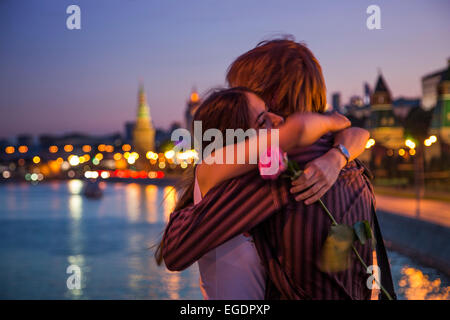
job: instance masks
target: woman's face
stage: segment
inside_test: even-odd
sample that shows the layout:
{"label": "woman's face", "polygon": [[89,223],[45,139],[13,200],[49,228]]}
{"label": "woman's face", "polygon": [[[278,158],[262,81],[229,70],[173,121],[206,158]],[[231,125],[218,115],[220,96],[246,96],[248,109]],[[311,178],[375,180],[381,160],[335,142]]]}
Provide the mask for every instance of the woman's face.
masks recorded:
{"label": "woman's face", "polygon": [[280,126],[284,122],[283,118],[271,112],[269,112],[265,103],[262,99],[253,93],[247,92],[246,95],[249,102],[249,109],[250,127],[257,129],[262,128],[270,129],[271,128],[276,128]]}

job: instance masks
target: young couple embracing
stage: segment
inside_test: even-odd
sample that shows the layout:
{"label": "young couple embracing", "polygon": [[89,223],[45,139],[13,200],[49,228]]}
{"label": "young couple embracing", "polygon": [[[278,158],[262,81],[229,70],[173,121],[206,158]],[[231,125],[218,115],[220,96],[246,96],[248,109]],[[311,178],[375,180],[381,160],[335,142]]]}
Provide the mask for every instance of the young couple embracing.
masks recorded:
{"label": "young couple embracing", "polygon": [[[318,200],[322,201],[331,212],[338,223],[352,225],[365,219],[374,231],[376,246],[374,250],[369,243],[355,243],[354,247],[367,266],[377,265],[380,271],[379,281],[391,297],[395,298],[389,264],[375,213],[375,200],[369,173],[356,158],[363,152],[369,135],[365,129],[351,127],[348,119],[338,113],[326,114],[326,87],[319,62],[306,46],[287,38],[264,41],[239,57],[231,65],[227,74],[228,89],[216,90],[209,94],[195,112],[193,121],[201,121],[203,130],[218,129],[225,137],[227,129],[267,129],[265,135],[258,134],[238,143],[224,146],[219,154],[225,159],[227,154],[234,154],[241,147],[246,161],[207,161],[208,156],[217,158],[217,148],[195,166],[190,181],[179,199],[166,227],[161,243],[155,255],[158,263],[164,262],[169,270],[181,271],[197,261],[200,274],[200,288],[205,299],[367,299],[376,298],[385,299],[387,295],[374,290],[368,283],[369,273],[355,257],[351,257],[348,268],[337,272],[323,270],[320,265],[321,253],[332,224]],[[263,179],[256,164],[248,159],[260,159],[269,151],[274,152],[275,147],[295,162],[304,172],[293,180],[280,176],[276,179]],[[271,134],[278,134],[276,146],[271,144]],[[259,142],[262,138],[267,142],[263,148]]]}

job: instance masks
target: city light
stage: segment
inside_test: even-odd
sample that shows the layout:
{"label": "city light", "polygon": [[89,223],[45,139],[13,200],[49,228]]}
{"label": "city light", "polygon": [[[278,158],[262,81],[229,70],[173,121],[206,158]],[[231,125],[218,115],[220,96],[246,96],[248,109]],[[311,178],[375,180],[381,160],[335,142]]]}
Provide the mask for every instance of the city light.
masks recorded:
{"label": "city light", "polygon": [[110,176],[109,172],[105,171],[102,171],[100,175],[103,179],[106,179],[110,177]]}
{"label": "city light", "polygon": [[84,151],[82,152],[89,153],[91,150],[91,146],[89,145],[83,145],[82,150]]}
{"label": "city light", "polygon": [[54,153],[58,152],[58,147],[54,145],[53,145],[49,147],[49,151],[50,153]]}
{"label": "city light", "polygon": [[146,154],[146,158],[152,160],[157,160],[158,158],[158,154],[154,152],[150,151],[149,150]]}
{"label": "city light", "polygon": [[367,142],[365,148],[368,149],[372,147],[375,143],[375,140],[372,138],[370,138]]}
{"label": "city light", "polygon": [[122,146],[122,150],[125,152],[130,151],[131,150],[131,146],[129,144],[125,144]]}
{"label": "city light", "polygon": [[7,171],[3,171],[2,175],[4,179],[6,179],[10,178],[11,175],[9,171],[5,170]]}
{"label": "city light", "polygon": [[400,148],[398,152],[400,156],[404,156],[405,154],[405,150],[401,148],[401,150]]}
{"label": "city light", "polygon": [[165,154],[164,154],[167,159],[172,159],[174,157],[175,153],[173,150],[168,150],[170,151],[165,152]]}
{"label": "city light", "polygon": [[65,161],[63,161],[61,165],[61,169],[63,170],[67,170],[71,167],[70,166],[69,162]]}
{"label": "city light", "polygon": [[409,152],[410,155],[413,156],[416,154],[416,150],[414,149],[410,149]]}
{"label": "city light", "polygon": [[437,137],[434,135],[431,136],[427,139],[424,141],[424,145],[428,147],[430,146],[437,141]]}
{"label": "city light", "polygon": [[124,154],[124,158],[128,160],[126,161],[130,164],[134,164],[139,157],[139,154],[136,152],[128,153],[130,152],[125,152]]}
{"label": "city light", "polygon": [[38,164],[41,160],[39,156],[34,156],[33,159],[32,159],[35,164]]}
{"label": "city light", "polygon": [[28,147],[24,145],[20,146],[18,148],[19,153],[24,153],[28,152]]}
{"label": "city light", "polygon": [[405,141],[405,145],[411,149],[413,149],[417,146],[416,145],[411,139],[406,139]]}
{"label": "city light", "polygon": [[198,153],[194,150],[186,150],[188,151],[178,153],[177,156],[177,160],[181,162],[180,160],[187,160],[191,161],[195,159],[198,159]]}
{"label": "city light", "polygon": [[122,159],[122,154],[120,153],[115,153],[113,157],[114,160],[118,161]]}
{"label": "city light", "polygon": [[98,147],[98,151],[102,152],[106,151],[106,145],[104,144],[100,144]]}
{"label": "city light", "polygon": [[72,152],[73,150],[73,146],[71,145],[65,145],[64,147],[64,151],[67,152]]}
{"label": "city light", "polygon": [[199,96],[197,92],[192,92],[190,98],[192,103],[193,102],[198,102],[199,100]]}
{"label": "city light", "polygon": [[97,179],[99,175],[97,171],[86,171],[84,174],[85,178]]}
{"label": "city light", "polygon": [[68,159],[69,160],[69,164],[72,166],[78,166],[76,165],[80,164],[80,159],[79,157],[75,155],[71,155]]}
{"label": "city light", "polygon": [[13,146],[9,146],[5,148],[5,151],[7,154],[11,154],[15,152],[15,148]]}

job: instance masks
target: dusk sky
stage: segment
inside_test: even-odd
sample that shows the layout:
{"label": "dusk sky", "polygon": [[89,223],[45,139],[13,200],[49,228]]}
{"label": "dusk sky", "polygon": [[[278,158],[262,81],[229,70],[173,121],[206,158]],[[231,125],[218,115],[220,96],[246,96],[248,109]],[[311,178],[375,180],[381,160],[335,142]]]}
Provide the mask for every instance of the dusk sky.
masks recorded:
{"label": "dusk sky", "polygon": [[[421,97],[421,76],[444,68],[450,55],[450,1],[379,1],[289,1],[233,0],[221,1],[85,0],[48,0],[36,1],[0,0],[0,138],[12,138],[21,133],[37,134],[48,133],[84,132],[90,134],[123,132],[125,122],[135,119],[139,80],[144,83],[154,125],[165,129],[174,121],[182,121],[187,99],[194,85],[201,93],[214,86],[223,85],[227,68],[236,57],[255,46],[259,41],[290,33],[299,41],[304,41],[317,57],[322,65],[327,85],[329,102],[332,93],[340,90],[344,104],[353,93],[361,96],[365,80],[373,87],[380,68],[394,96]],[[366,26],[366,7],[375,3],[381,7],[381,30],[369,30]],[[81,7],[81,30],[66,29],[67,8],[72,3]]]}

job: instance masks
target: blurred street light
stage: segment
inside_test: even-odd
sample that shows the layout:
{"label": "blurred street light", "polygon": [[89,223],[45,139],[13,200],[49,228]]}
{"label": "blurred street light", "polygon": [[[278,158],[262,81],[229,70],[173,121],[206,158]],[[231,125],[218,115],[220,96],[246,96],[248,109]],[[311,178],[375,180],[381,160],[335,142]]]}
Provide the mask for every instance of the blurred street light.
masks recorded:
{"label": "blurred street light", "polygon": [[405,141],[405,145],[411,149],[413,149],[417,146],[416,145],[411,139],[406,139]]}
{"label": "blurred street light", "polygon": [[367,142],[365,148],[368,149],[372,147],[374,144],[375,146],[375,140],[372,138],[370,138]]}

